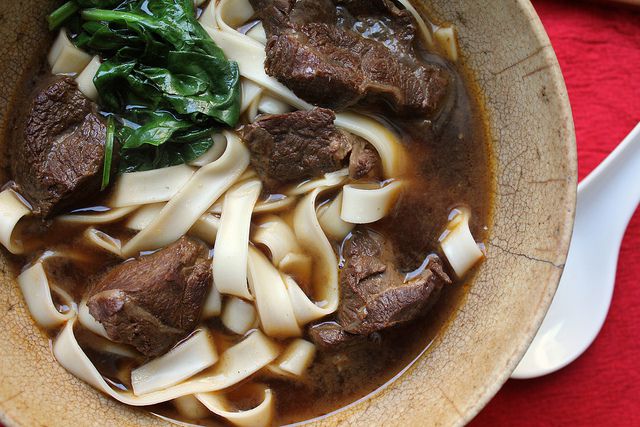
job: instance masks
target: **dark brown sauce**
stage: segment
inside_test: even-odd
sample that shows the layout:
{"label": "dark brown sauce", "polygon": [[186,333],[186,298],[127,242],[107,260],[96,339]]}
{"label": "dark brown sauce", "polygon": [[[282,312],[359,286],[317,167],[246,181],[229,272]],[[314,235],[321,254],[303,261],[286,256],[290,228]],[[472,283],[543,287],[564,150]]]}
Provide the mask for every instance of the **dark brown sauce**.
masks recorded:
{"label": "dark brown sauce", "polygon": [[[399,130],[411,161],[406,177],[411,190],[401,197],[391,215],[373,228],[395,241],[406,256],[404,262],[407,272],[418,267],[427,255],[438,251],[438,237],[445,227],[449,213],[454,207],[465,206],[472,212],[471,229],[476,240],[486,241],[491,225],[494,181],[493,162],[480,92],[461,65],[449,65],[456,77],[455,105],[447,123],[434,123],[440,132],[435,134],[419,123],[389,123],[386,119],[377,117]],[[302,382],[277,379],[260,372],[249,379],[269,384],[274,392],[276,405],[275,425],[294,423],[330,413],[374,392],[387,383],[425,351],[438,333],[442,332],[471,287],[476,272],[472,271],[465,279],[445,288],[436,306],[424,317],[402,326],[376,334],[360,345],[341,353],[319,352]],[[24,239],[28,244],[28,256],[13,257],[16,272],[48,249],[82,254],[83,262],[55,265],[56,282],[79,301],[96,276],[121,260],[85,243],[80,235],[85,227],[32,221],[24,225]],[[104,375],[116,388],[128,388],[125,374],[135,366],[126,359],[106,355],[92,348],[87,342],[86,331],[78,330],[79,340],[90,358]],[[248,380],[229,389],[229,399],[238,410],[255,406],[256,397],[247,386]],[[243,339],[226,331],[218,319],[206,321],[213,334],[219,353]],[[149,407],[151,411],[164,417],[204,425],[223,425],[222,421],[215,418],[197,421],[182,419],[171,403]],[[118,223],[98,227],[114,237],[126,239],[132,234]],[[443,63],[439,58],[429,55],[430,60]]]}

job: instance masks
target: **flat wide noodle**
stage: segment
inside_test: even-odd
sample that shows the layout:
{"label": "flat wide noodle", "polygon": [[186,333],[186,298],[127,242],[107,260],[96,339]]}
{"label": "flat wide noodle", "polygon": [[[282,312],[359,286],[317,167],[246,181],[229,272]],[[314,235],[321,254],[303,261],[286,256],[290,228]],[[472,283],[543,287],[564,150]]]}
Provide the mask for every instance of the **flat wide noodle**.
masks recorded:
{"label": "flat wide noodle", "polygon": [[287,289],[280,274],[263,253],[253,247],[249,247],[249,253],[248,274],[249,284],[256,301],[256,305],[261,324],[261,329],[269,336],[281,338],[296,336],[300,336],[302,332],[299,326],[287,293]]}
{"label": "flat wide noodle", "polygon": [[129,391],[115,390],[106,382],[79,345],[72,331],[75,323],[75,318],[68,321],[53,343],[53,354],[58,361],[67,371],[106,394],[123,403],[134,406],[144,406],[153,405],[171,400],[183,396],[198,393],[206,393],[225,389],[244,380],[276,359],[279,353],[278,346],[263,335],[260,331],[254,331],[242,341],[225,351],[215,365],[194,377],[177,385],[161,390],[138,396]]}
{"label": "flat wide noodle", "polygon": [[271,366],[276,366],[281,370],[294,376],[302,376],[313,361],[316,351],[314,344],[302,339],[297,339],[292,342]]}
{"label": "flat wide noodle", "polygon": [[160,390],[173,386],[189,378],[216,363],[219,358],[212,338],[207,329],[200,329],[165,354],[133,370],[131,374],[131,383],[135,395],[141,395]]}
{"label": "flat wide noodle", "polygon": [[[291,207],[296,203],[297,199],[296,197],[290,197],[282,195],[273,196],[269,199],[257,202],[252,213],[259,214],[277,212],[285,210]],[[218,215],[222,213],[222,203],[219,201],[210,208],[209,212]]]}
{"label": "flat wide noodle", "polygon": [[89,54],[77,48],[68,38],[66,29],[62,28],[49,53],[48,59],[52,69],[52,74],[79,74],[88,65],[92,58]]}
{"label": "flat wide noodle", "polygon": [[305,110],[309,110],[314,107],[299,98],[285,86],[267,75],[264,69],[264,64],[266,57],[263,45],[249,37],[236,31],[223,31],[212,26],[204,25],[205,29],[215,42],[225,53],[228,59],[237,62],[240,70],[241,76],[247,78],[265,89],[277,95],[289,104],[299,109]]}
{"label": "flat wide noodle", "polygon": [[453,211],[455,214],[448,225],[446,230],[440,242],[442,250],[449,263],[454,270],[457,277],[462,278],[484,255],[475,241],[469,227],[470,214],[467,209],[458,209]]}
{"label": "flat wide noodle", "polygon": [[122,257],[122,249],[120,240],[116,239],[108,234],[93,227],[89,227],[84,231],[83,235],[87,240],[90,243],[103,250],[105,250],[119,257]]}
{"label": "flat wide noodle", "polygon": [[321,226],[327,237],[337,242],[341,242],[354,228],[355,224],[346,222],[340,218],[340,214],[342,209],[343,197],[343,192],[340,192],[333,200],[318,208],[317,213],[318,219]]}
{"label": "flat wide noodle", "polygon": [[[300,325],[304,325],[308,323],[322,318],[333,313],[337,308],[337,302],[323,300],[316,303],[312,302],[309,298],[292,277],[287,275],[283,275],[284,280],[290,300],[292,306],[297,320]],[[337,301],[337,288],[335,289]],[[334,295],[326,295],[331,298]],[[325,292],[325,294],[333,291]]]}
{"label": "flat wide noodle", "polygon": [[224,326],[231,331],[237,334],[242,335],[251,329],[256,324],[256,312],[253,304],[236,297],[230,297],[226,299],[223,311],[222,310],[221,320]]}
{"label": "flat wide noodle", "polygon": [[241,114],[248,110],[252,103],[258,99],[259,99],[262,93],[262,88],[258,85],[250,80],[243,78],[241,81],[242,95],[241,110]]}
{"label": "flat wide noodle", "polygon": [[95,102],[99,102],[99,95],[96,87],[93,81],[96,74],[102,63],[99,56],[94,56],[89,63],[76,78],[76,82],[80,91],[89,99]]}
{"label": "flat wide noodle", "polygon": [[373,223],[385,217],[394,204],[402,185],[402,181],[394,181],[381,187],[368,185],[345,185],[343,189],[343,196],[340,214],[340,218],[347,223],[358,224],[366,224]]}
{"label": "flat wide noodle", "polygon": [[[205,213],[199,218],[189,231],[188,234],[193,236],[202,240],[210,245],[214,244],[220,224],[220,218],[209,213]],[[157,203],[143,206],[129,217],[125,224],[126,227],[132,230],[140,231],[147,227],[159,214],[165,205],[164,203]]]}
{"label": "flat wide noodle", "polygon": [[90,313],[87,304],[87,302],[84,298],[78,306],[78,320],[81,325],[86,329],[92,332],[97,335],[101,336],[107,339],[109,339],[108,335],[104,326],[93,317]]}
{"label": "flat wide noodle", "polygon": [[202,319],[205,320],[209,318],[215,317],[220,315],[222,308],[222,299],[220,294],[214,285],[212,286],[206,299],[203,307],[202,314]]}
{"label": "flat wide noodle", "polygon": [[182,188],[167,204],[153,221],[126,244],[122,251],[125,257],[135,256],[139,251],[157,249],[173,242],[187,233],[194,224],[221,195],[242,175],[249,163],[249,152],[233,132],[224,132],[227,139],[227,148],[221,158],[198,170]]}
{"label": "flat wide noodle", "polygon": [[224,418],[233,424],[242,427],[265,427],[271,425],[274,411],[274,404],[273,395],[270,389],[265,386],[256,384],[252,387],[259,387],[262,389],[263,399],[259,405],[249,410],[241,411],[232,411],[228,410],[228,404],[224,395],[217,393],[200,393],[195,395],[197,399],[209,409],[213,413]]}
{"label": "flat wide noodle", "polygon": [[255,14],[255,12],[248,0],[220,0],[215,11],[216,25],[223,31],[232,32],[236,32],[235,28],[239,27],[252,18]]}
{"label": "flat wide noodle", "polygon": [[252,212],[262,188],[261,182],[255,178],[235,186],[228,191],[224,200],[220,225],[217,235],[214,248],[214,256],[212,264],[214,283],[220,293],[232,295],[248,299],[252,299],[247,286],[247,263],[250,227]]}
{"label": "flat wide noodle", "polygon": [[278,267],[283,274],[291,275],[304,284],[309,285],[313,266],[313,261],[308,255],[304,254],[291,252],[284,256],[280,262]]}
{"label": "flat wide noodle", "polygon": [[257,24],[246,33],[247,35],[248,36],[263,45],[266,45],[267,41],[267,36],[262,22],[260,22]]}
{"label": "flat wide noodle", "polygon": [[39,259],[36,263],[20,274],[18,281],[21,291],[32,317],[40,327],[47,329],[52,329],[58,327],[62,324],[75,316],[75,311],[71,310],[63,314],[58,311],[53,302],[50,284],[43,265],[43,259]]}
{"label": "flat wide noodle", "polygon": [[220,218],[216,216],[211,214],[206,213],[200,217],[192,227],[189,232],[189,234],[202,240],[210,245],[214,245],[216,238],[220,225]]}
{"label": "flat wide noodle", "polygon": [[21,254],[23,250],[22,242],[15,239],[14,232],[16,226],[21,218],[32,213],[27,205],[25,205],[15,192],[10,189],[0,192],[0,241],[5,247],[10,252],[14,254]]}
{"label": "flat wide noodle", "polygon": [[337,259],[331,244],[325,235],[318,221],[315,204],[316,200],[322,189],[318,188],[303,198],[298,204],[294,212],[293,223],[295,233],[299,243],[307,254],[311,256],[314,262],[312,285],[315,295],[320,301],[319,306],[311,302],[294,281],[291,286],[287,285],[299,324],[305,324],[309,321],[332,313],[337,309],[339,300]]}
{"label": "flat wide noodle", "polygon": [[120,175],[114,184],[112,194],[107,204],[113,208],[128,206],[133,206],[168,201],[189,181],[197,169],[187,165],[180,165],[171,167],[147,171],[127,173]]}
{"label": "flat wide noodle", "polygon": [[167,203],[154,203],[145,205],[136,210],[133,214],[128,217],[125,223],[125,227],[131,230],[140,231],[147,227],[153,220],[153,219],[157,217]]}
{"label": "flat wide noodle", "polygon": [[199,22],[204,26],[208,26],[217,27],[216,18],[216,13],[217,1],[209,1],[207,6],[202,13],[199,18]]}
{"label": "flat wide noodle", "polygon": [[283,196],[282,198],[263,201],[257,203],[254,209],[254,214],[261,214],[265,213],[278,212],[289,208],[294,205],[297,200],[297,197],[291,197]]}
{"label": "flat wide noodle", "polygon": [[348,179],[349,175],[348,167],[334,172],[327,173],[322,177],[317,179],[309,180],[298,185],[292,186],[284,190],[283,193],[288,196],[293,196],[306,194],[317,188],[325,187],[326,188],[331,188],[340,186]]}
{"label": "flat wide noodle", "polygon": [[259,102],[258,107],[258,111],[265,114],[270,114],[274,115],[279,114],[284,114],[289,112],[293,109],[286,103],[281,101],[273,96],[267,95],[262,95]]}
{"label": "flat wide noodle", "polygon": [[457,62],[458,58],[458,51],[456,31],[451,25],[450,27],[441,27],[436,30],[433,35],[435,41],[437,41],[441,49],[445,55],[449,60],[453,62]]}
{"label": "flat wide noodle", "polygon": [[251,241],[255,244],[260,244],[268,248],[274,265],[278,266],[284,257],[290,253],[301,253],[301,249],[297,241],[295,234],[291,228],[281,217],[273,215],[268,215],[259,219],[255,224],[251,237]]}
{"label": "flat wide noodle", "polygon": [[103,212],[95,213],[82,213],[63,215],[56,217],[56,221],[69,224],[104,224],[116,222],[122,219],[137,209],[138,209],[138,206],[128,206],[120,208],[110,209]]}
{"label": "flat wide noodle", "polygon": [[173,404],[181,415],[185,418],[192,420],[198,420],[204,418],[206,418],[211,415],[211,411],[208,410],[195,396],[190,394],[191,395],[183,396],[173,399]]}
{"label": "flat wide noodle", "polygon": [[204,418],[209,417],[211,412],[198,400],[192,395],[185,396],[179,397],[173,400],[174,405],[182,417],[193,420],[203,419]]}

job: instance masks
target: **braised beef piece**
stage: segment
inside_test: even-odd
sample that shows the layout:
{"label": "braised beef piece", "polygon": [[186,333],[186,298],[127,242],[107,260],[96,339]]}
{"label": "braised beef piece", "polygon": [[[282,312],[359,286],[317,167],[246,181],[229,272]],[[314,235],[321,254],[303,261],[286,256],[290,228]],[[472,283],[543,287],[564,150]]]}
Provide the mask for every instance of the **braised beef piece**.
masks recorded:
{"label": "braised beef piece", "polygon": [[338,26],[350,29],[364,37],[374,40],[383,44],[399,58],[408,62],[413,62],[417,61],[413,46],[417,35],[417,31],[414,18],[408,10],[398,8],[392,0],[335,0],[337,7]]}
{"label": "braised beef piece", "polygon": [[[334,4],[338,6],[342,6],[348,10],[350,14],[358,18],[372,16],[395,18],[399,19],[411,17],[410,12],[400,8],[391,0],[333,0]],[[413,20],[411,20],[406,23],[413,27]]]}
{"label": "braised beef piece", "polygon": [[422,313],[434,301],[443,285],[452,282],[444,271],[441,260],[435,255],[431,256],[427,268],[416,276],[408,279],[406,274],[399,271],[395,265],[396,255],[391,244],[378,234],[365,230],[356,230],[344,247],[345,265],[341,273],[341,304],[338,311],[338,321],[348,333],[367,334],[412,320]]}
{"label": "braised beef piece", "polygon": [[[327,108],[344,109],[355,105],[381,107],[402,116],[417,115],[434,116],[447,93],[450,77],[444,69],[417,59],[412,47],[416,32],[413,18],[388,1],[376,0],[367,5],[362,1],[335,1],[339,8],[331,0],[311,1],[281,0],[251,0],[263,22],[267,35],[265,70],[307,101]],[[313,3],[313,13],[306,12]],[[396,37],[398,42],[388,42]]]}
{"label": "braised beef piece", "polygon": [[302,25],[310,23],[319,23],[334,24],[337,19],[337,12],[332,0],[249,0],[253,7],[257,12],[262,22],[268,37],[272,35],[277,35],[290,29],[292,25]]}
{"label": "braised beef piece", "polygon": [[194,330],[200,319],[201,311],[207,294],[211,287],[212,279],[211,266],[206,245],[190,238],[182,237],[180,240],[155,253],[122,263],[112,269],[102,276],[91,290],[87,302],[89,311],[105,328],[110,339],[133,346],[146,356],[154,357],[163,354]]}
{"label": "braised beef piece", "polygon": [[282,184],[319,176],[323,174],[341,169],[354,146],[358,147],[356,155],[351,161],[355,178],[360,178],[374,171],[378,164],[377,154],[373,148],[368,148],[364,140],[339,129],[334,125],[335,115],[331,110],[320,108],[309,111],[299,111],[278,115],[265,115],[258,118],[254,123],[244,126],[240,132],[243,139],[247,144],[251,153],[251,163],[267,188],[273,190]]}
{"label": "braised beef piece", "polygon": [[342,326],[334,322],[325,322],[309,326],[308,332],[311,340],[323,350],[334,350],[342,348],[351,343],[358,338],[358,336],[345,332]]}
{"label": "braised beef piece", "polygon": [[37,216],[48,217],[82,203],[94,197],[100,189],[106,134],[106,124],[97,112],[96,105],[83,95],[71,77],[52,77],[37,88],[26,110],[26,117],[17,133],[12,155],[12,172],[19,193],[29,201],[33,208],[33,214]]}
{"label": "braised beef piece", "polygon": [[349,163],[349,176],[355,179],[361,179],[366,177],[371,178],[376,178],[382,176],[382,169],[380,157],[375,149],[363,139],[359,138],[353,143]]}
{"label": "braised beef piece", "polygon": [[427,312],[438,296],[443,286],[452,282],[444,271],[442,261],[435,255],[430,255],[428,264],[424,270],[409,277],[396,267],[396,255],[391,244],[375,232],[365,229],[356,228],[351,237],[344,245],[343,252],[345,263],[340,275],[341,300],[337,313],[337,324],[323,324],[312,326],[309,330],[310,337],[319,346],[325,348],[341,346],[354,336],[365,336],[412,320]]}

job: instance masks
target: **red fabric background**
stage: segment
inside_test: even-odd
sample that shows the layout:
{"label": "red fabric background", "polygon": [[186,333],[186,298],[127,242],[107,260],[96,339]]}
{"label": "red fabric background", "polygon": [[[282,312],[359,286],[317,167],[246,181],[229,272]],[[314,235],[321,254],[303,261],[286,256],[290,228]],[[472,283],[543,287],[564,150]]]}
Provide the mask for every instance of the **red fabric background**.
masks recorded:
{"label": "red fabric background", "polygon": [[[471,422],[472,427],[499,426],[640,426],[640,212],[636,212],[627,231],[620,255],[613,301],[607,320],[598,338],[582,357],[561,371],[542,378],[530,380],[510,380],[484,410]],[[548,33],[564,74],[572,106],[576,128],[580,179],[584,177],[603,160],[640,120],[640,10],[603,4],[546,0],[535,0],[534,4]]]}

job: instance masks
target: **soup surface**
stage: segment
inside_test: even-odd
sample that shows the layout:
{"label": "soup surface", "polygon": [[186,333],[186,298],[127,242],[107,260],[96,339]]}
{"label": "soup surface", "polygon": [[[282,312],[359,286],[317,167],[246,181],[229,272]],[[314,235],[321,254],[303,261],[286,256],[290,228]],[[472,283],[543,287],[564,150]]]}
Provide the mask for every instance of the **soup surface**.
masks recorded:
{"label": "soup surface", "polygon": [[[383,386],[424,351],[452,315],[472,283],[491,226],[492,162],[479,91],[457,56],[454,28],[416,21],[408,2],[342,0],[283,2],[266,0],[205,2],[194,9],[189,0],[99,1],[69,2],[50,16],[50,25],[62,28],[41,70],[29,77],[31,97],[14,102],[15,144],[6,144],[11,162],[0,208],[13,214],[8,240],[2,242],[11,254],[23,293],[36,322],[50,333],[56,359],[72,373],[127,404],[139,398],[154,414],[199,425],[281,425],[307,420],[340,409]],[[74,372],[70,365],[86,356],[106,385]],[[51,294],[51,300],[28,294],[37,284]],[[61,350],[71,342],[80,344],[73,354]],[[210,381],[210,389],[197,389],[197,381]],[[126,21],[129,16],[144,17],[142,24]],[[226,374],[235,379],[227,384],[218,379]],[[173,34],[164,24],[182,29]]]}

